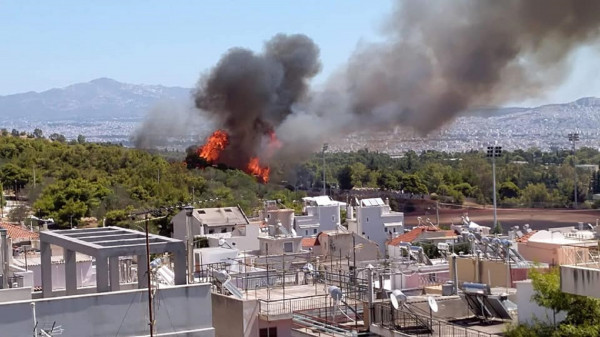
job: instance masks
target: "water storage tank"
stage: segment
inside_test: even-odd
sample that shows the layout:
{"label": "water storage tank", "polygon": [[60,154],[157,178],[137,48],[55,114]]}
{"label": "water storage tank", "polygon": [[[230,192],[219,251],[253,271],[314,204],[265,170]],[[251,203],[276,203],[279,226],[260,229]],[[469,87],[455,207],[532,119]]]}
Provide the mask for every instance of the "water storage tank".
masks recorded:
{"label": "water storage tank", "polygon": [[442,284],[442,296],[450,296],[453,294],[454,286],[453,282],[451,281],[445,282],[447,283]]}

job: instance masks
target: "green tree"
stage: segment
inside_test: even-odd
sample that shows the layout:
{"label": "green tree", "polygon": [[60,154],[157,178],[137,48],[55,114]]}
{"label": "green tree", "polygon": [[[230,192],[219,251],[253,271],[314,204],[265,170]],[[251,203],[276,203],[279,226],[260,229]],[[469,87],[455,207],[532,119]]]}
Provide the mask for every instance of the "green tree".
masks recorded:
{"label": "green tree", "polygon": [[36,138],[43,138],[43,131],[41,129],[37,128],[33,130],[33,136]]}
{"label": "green tree", "polygon": [[80,134],[77,137],[77,143],[80,144],[84,144],[86,141],[86,137]]}
{"label": "green tree", "polygon": [[10,210],[8,217],[11,222],[13,222],[21,224],[26,218],[29,213],[29,209],[24,205],[18,205]]}
{"label": "green tree", "polygon": [[337,177],[340,188],[344,190],[349,190],[353,188],[352,177],[352,170],[350,166],[346,165],[339,171]]}
{"label": "green tree", "polygon": [[49,138],[50,140],[59,142],[63,143],[66,142],[66,137],[64,135],[56,133],[54,133],[49,136]]}
{"label": "green tree", "polygon": [[[548,308],[553,311],[554,315],[552,326],[539,323],[529,326],[521,325],[508,328],[508,330],[505,335],[509,337],[532,336],[548,336],[557,337],[584,336],[588,337],[597,336],[600,332],[600,300],[588,297],[569,294],[562,292],[560,288],[560,273],[559,268],[554,267],[550,271],[544,272],[540,271],[533,267],[529,274],[535,292],[531,299],[541,306]],[[556,314],[561,311],[566,312],[566,317],[558,326],[555,319]]]}
{"label": "green tree", "polygon": [[518,198],[520,194],[520,190],[517,185],[510,181],[506,181],[501,184],[499,189],[498,191],[500,199],[514,198]]}
{"label": "green tree", "polygon": [[7,186],[11,186],[16,189],[20,189],[24,187],[29,181],[30,175],[28,171],[12,163],[8,163],[0,167],[0,180],[3,184]]}

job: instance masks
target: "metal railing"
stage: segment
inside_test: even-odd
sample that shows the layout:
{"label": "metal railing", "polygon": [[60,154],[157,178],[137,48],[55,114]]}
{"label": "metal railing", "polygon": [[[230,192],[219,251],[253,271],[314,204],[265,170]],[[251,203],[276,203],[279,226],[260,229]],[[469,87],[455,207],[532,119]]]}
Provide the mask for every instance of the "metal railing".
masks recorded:
{"label": "metal railing", "polygon": [[461,326],[447,322],[435,319],[425,315],[421,315],[417,313],[410,313],[406,311],[393,309],[389,303],[375,303],[373,311],[373,324],[390,329],[394,329],[402,336],[441,336],[468,337],[491,337],[496,335]]}
{"label": "metal railing", "polygon": [[[326,310],[334,305],[331,299],[331,297],[325,294],[321,295],[317,295],[291,298],[287,299],[268,300],[260,299],[258,300],[259,304],[259,313],[263,315],[281,315],[316,309],[321,309]],[[362,302],[351,299],[344,299],[345,304],[339,306],[349,306],[358,307],[362,306]]]}
{"label": "metal railing", "polygon": [[267,300],[259,299],[259,313],[263,315],[275,315],[290,314],[294,312],[299,311],[322,308],[330,306],[328,295],[315,295],[313,296],[299,297],[287,299]]}

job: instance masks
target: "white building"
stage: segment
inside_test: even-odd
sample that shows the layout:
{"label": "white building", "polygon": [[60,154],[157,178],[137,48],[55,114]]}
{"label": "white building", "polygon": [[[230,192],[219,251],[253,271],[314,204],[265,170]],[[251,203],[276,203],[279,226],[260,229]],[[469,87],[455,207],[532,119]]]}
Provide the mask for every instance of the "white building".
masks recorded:
{"label": "white building", "polygon": [[297,235],[296,231],[293,229],[294,217],[294,211],[291,209],[276,209],[272,210],[267,210],[267,216],[266,223],[268,230],[268,235],[259,237],[260,247],[260,255],[271,255],[287,253],[299,253],[302,249],[302,237]]}
{"label": "white building", "polygon": [[[238,207],[223,207],[221,208],[209,208],[193,209],[190,220],[191,232],[192,236],[203,236],[207,234],[211,234],[232,232],[237,225],[248,225],[249,222],[242,210]],[[173,217],[172,221],[173,227],[173,238],[181,240],[186,240],[187,235],[186,226],[186,211],[184,210]]]}
{"label": "white building", "polygon": [[328,230],[336,230],[341,225],[340,212],[340,207],[344,207],[345,203],[333,200],[328,196],[320,196],[316,197],[307,197],[303,198],[304,203],[303,214],[305,215],[296,216],[294,220],[294,227],[298,235],[305,237],[315,236],[320,232]]}
{"label": "white building", "polygon": [[235,226],[231,232],[210,234],[205,235],[209,243],[209,247],[218,247],[222,246],[234,248],[243,251],[259,251],[259,238],[257,237],[267,235],[261,232],[260,223],[253,222],[247,225],[244,224]]}
{"label": "white building", "polygon": [[364,236],[368,239],[378,244],[381,255],[385,254],[386,246],[386,242],[396,236],[404,233],[404,214],[401,212],[396,212],[392,211],[386,198],[385,203],[381,198],[374,198],[370,199],[362,199],[356,207],[356,215],[354,218],[354,210],[349,206],[347,215],[348,219],[348,228],[349,230]]}

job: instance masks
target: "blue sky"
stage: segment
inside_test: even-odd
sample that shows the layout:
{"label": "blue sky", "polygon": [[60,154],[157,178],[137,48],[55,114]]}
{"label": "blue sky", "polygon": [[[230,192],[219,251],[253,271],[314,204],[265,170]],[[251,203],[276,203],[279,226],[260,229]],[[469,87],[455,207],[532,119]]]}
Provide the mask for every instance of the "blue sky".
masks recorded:
{"label": "blue sky", "polygon": [[[392,7],[392,0],[352,1],[322,1],[313,0],[291,1],[262,0],[250,1],[87,1],[0,1],[0,75],[0,95],[29,91],[41,91],[101,77],[109,77],[123,82],[193,87],[200,75],[215,64],[223,53],[235,45],[259,51],[264,41],[278,33],[303,33],[314,39],[321,49],[322,72],[315,80],[316,84],[323,82],[329,74],[343,65],[360,40],[371,41],[377,39],[386,14]],[[600,61],[596,54],[587,49],[574,54],[574,66],[570,78],[559,88],[544,99],[526,102],[530,104],[568,101],[584,96],[600,96]]]}

